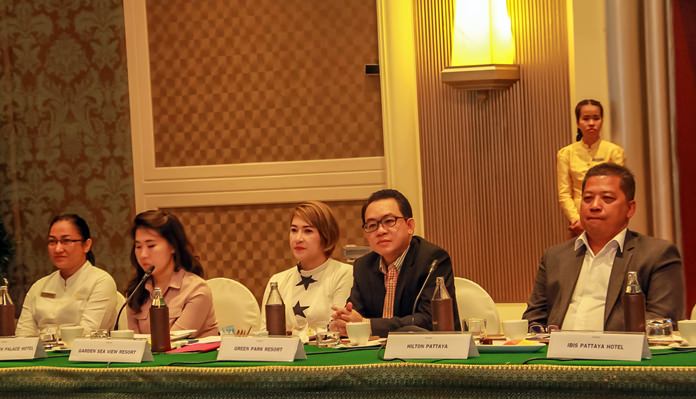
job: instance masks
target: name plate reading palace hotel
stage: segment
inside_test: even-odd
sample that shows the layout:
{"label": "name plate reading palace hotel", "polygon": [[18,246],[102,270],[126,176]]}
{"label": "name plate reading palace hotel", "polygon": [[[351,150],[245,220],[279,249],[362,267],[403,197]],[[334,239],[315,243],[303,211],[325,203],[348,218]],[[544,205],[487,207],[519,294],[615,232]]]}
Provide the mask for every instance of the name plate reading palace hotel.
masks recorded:
{"label": "name plate reading palace hotel", "polygon": [[547,354],[547,358],[583,359],[606,360],[641,361],[641,358],[650,359],[651,355],[645,334],[639,333],[622,333],[575,331],[551,332]]}
{"label": "name plate reading palace hotel", "polygon": [[24,360],[40,358],[45,358],[46,356],[43,346],[38,337],[30,337],[28,338],[0,338],[0,360]]}
{"label": "name plate reading palace hotel", "polygon": [[478,350],[474,344],[473,339],[471,334],[450,332],[444,333],[419,333],[405,332],[403,333],[389,333],[384,358],[388,359],[465,359],[479,356]]}

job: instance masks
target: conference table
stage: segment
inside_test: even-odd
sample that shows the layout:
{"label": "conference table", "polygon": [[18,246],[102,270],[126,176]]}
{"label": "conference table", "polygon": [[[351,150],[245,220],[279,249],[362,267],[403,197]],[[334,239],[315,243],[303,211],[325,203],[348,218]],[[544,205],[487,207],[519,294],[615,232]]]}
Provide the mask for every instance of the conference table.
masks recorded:
{"label": "conference table", "polygon": [[396,398],[420,397],[424,398],[447,397],[485,398],[496,397],[531,398],[580,398],[611,397],[615,398],[692,397],[696,394],[696,351],[665,349],[653,351],[652,359],[635,362],[574,360],[570,361],[546,359],[546,347],[535,353],[483,353],[478,357],[462,360],[383,360],[384,349],[377,347],[350,349],[328,349],[306,345],[307,359],[293,362],[216,362],[217,352],[172,354],[156,354],[153,361],[137,364],[78,363],[69,361],[66,353],[50,353],[47,358],[27,361],[0,361],[0,398],[22,397],[91,398],[212,398],[216,397],[245,398],[257,397]]}

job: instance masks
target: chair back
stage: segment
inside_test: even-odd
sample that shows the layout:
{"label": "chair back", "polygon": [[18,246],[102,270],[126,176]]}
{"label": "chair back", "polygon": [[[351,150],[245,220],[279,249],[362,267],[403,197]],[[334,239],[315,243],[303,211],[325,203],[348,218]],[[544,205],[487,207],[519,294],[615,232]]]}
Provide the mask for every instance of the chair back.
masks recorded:
{"label": "chair back", "polygon": [[[128,309],[124,309],[119,318],[118,323],[118,329],[120,330],[124,329],[128,329],[127,310]],[[116,314],[117,316],[119,311],[125,302],[126,298],[117,290],[116,307]]]}
{"label": "chair back", "polygon": [[371,252],[370,246],[363,246],[348,244],[343,247],[343,257],[345,262],[352,265],[355,260]]}
{"label": "chair back", "polygon": [[505,320],[521,320],[524,313],[526,311],[527,305],[526,303],[495,303],[496,307],[501,322]]}
{"label": "chair back", "polygon": [[229,326],[233,326],[238,330],[251,328],[252,332],[258,330],[260,315],[259,305],[256,299],[250,290],[245,286],[239,282],[228,278],[214,278],[206,281],[212,292],[213,300],[213,304],[218,325],[221,328]]}
{"label": "chair back", "polygon": [[500,319],[494,302],[488,293],[478,284],[470,280],[459,277],[455,277],[455,285],[456,295],[459,317],[463,328],[467,319],[472,318],[480,318],[486,320],[486,328],[488,334],[500,334]]}

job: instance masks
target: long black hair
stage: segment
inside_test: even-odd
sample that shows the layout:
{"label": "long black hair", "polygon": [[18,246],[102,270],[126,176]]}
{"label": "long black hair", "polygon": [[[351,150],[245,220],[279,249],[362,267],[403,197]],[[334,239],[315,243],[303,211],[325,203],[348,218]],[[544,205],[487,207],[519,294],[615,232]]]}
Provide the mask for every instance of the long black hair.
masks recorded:
{"label": "long black hair", "polygon": [[[51,221],[49,227],[49,234],[50,230],[54,224],[60,221],[67,221],[73,224],[78,230],[80,234],[81,238],[83,242],[91,238],[90,230],[87,223],[83,218],[76,214],[62,214],[54,217]],[[86,255],[86,259],[90,261],[94,266],[95,262],[95,257],[93,253],[91,247]]]}
{"label": "long black hair", "polygon": [[[174,250],[174,270],[176,271],[182,268],[187,271],[202,277],[204,276],[204,271],[198,257],[194,256],[194,251],[192,246],[188,240],[183,226],[177,217],[173,214],[160,210],[151,210],[140,213],[136,216],[131,230],[131,235],[133,239],[133,244],[130,256],[131,264],[135,271],[135,275],[129,283],[127,289],[127,295],[130,295],[143,277],[145,273],[138,263],[135,253],[135,235],[137,230],[141,228],[149,229],[154,231],[161,235],[171,246]],[[140,292],[133,296],[129,302],[129,306],[138,313],[143,303],[149,299],[149,294],[146,289],[141,289]]]}
{"label": "long black hair", "polygon": [[[576,123],[579,122],[582,107],[586,105],[590,105],[597,106],[600,111],[600,115],[603,119],[603,108],[602,104],[598,101],[593,99],[584,99],[577,103],[575,109]],[[580,128],[578,126],[577,130],[576,141],[582,140],[583,134]]]}

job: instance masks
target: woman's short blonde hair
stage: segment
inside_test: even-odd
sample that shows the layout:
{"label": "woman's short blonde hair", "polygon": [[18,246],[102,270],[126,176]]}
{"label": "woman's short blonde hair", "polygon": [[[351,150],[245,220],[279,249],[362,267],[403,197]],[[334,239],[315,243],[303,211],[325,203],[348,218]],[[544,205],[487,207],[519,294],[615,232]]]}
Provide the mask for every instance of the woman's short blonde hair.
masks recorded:
{"label": "woman's short blonde hair", "polygon": [[306,201],[296,206],[293,215],[299,217],[312,226],[316,228],[320,236],[325,255],[330,257],[334,250],[340,236],[340,230],[337,222],[330,207],[325,203],[318,201]]}

